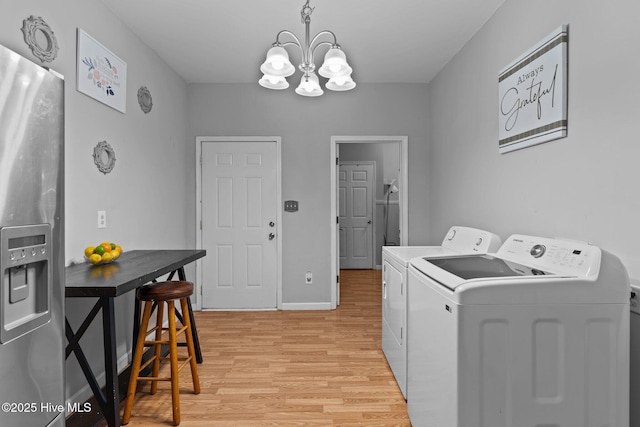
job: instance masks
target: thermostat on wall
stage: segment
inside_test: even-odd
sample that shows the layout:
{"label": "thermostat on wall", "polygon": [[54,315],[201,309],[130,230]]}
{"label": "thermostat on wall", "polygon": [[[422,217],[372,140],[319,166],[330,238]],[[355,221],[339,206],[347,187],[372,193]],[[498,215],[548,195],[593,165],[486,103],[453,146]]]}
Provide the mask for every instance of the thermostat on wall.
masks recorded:
{"label": "thermostat on wall", "polygon": [[284,208],[285,212],[297,212],[298,210],[298,201],[293,200],[289,200],[284,202]]}

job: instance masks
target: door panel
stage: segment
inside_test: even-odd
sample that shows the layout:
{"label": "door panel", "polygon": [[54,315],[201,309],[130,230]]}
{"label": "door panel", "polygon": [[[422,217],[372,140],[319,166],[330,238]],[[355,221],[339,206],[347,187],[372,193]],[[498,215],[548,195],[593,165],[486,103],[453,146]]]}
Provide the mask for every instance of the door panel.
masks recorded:
{"label": "door panel", "polygon": [[375,165],[371,163],[350,163],[344,162],[339,165],[339,172],[338,204],[340,236],[340,268],[346,269],[373,268],[373,217],[374,175]]}
{"label": "door panel", "polygon": [[203,265],[202,307],[206,309],[250,309],[277,308],[277,262],[276,229],[271,224],[276,222],[277,204],[277,159],[275,142],[202,142],[202,246],[216,256],[204,258]]}

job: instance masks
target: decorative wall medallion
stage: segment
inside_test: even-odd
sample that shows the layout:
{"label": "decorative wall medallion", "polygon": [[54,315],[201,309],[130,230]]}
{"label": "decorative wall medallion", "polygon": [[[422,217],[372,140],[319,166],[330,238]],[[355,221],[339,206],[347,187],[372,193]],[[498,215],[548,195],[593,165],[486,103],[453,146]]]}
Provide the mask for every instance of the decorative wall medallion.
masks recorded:
{"label": "decorative wall medallion", "polygon": [[[56,59],[58,52],[58,46],[56,38],[53,32],[47,23],[40,17],[34,17],[32,14],[30,17],[24,20],[22,30],[26,44],[29,46],[33,54],[44,63],[45,62],[51,62]],[[44,37],[44,44],[43,42],[42,37]]]}
{"label": "decorative wall medallion", "polygon": [[95,164],[101,173],[106,174],[112,171],[115,165],[116,159],[115,152],[111,146],[105,141],[100,141],[94,149],[93,155]]}
{"label": "decorative wall medallion", "polygon": [[149,113],[151,110],[153,105],[152,101],[152,97],[149,90],[145,85],[139,88],[137,96],[138,96],[138,100],[140,107],[144,113]]}

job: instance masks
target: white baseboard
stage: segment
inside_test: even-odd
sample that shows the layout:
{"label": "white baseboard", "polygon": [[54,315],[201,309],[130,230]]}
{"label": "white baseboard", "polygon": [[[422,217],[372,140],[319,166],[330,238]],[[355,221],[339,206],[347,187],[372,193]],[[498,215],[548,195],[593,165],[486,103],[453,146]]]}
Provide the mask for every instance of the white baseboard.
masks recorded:
{"label": "white baseboard", "polygon": [[282,310],[331,310],[331,304],[328,302],[321,303],[282,303]]}

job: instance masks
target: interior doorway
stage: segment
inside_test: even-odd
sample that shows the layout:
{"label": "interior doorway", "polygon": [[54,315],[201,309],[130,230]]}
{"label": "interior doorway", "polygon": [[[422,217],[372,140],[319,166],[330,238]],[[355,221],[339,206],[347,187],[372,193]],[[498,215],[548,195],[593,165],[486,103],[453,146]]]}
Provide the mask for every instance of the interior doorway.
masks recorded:
{"label": "interior doorway", "polygon": [[[341,158],[341,147],[346,148],[365,147],[361,144],[382,144],[394,146],[399,156],[396,181],[391,184],[398,189],[398,196],[397,203],[399,215],[399,245],[406,245],[408,241],[408,205],[407,201],[408,189],[408,136],[332,136],[330,154],[332,159],[330,175],[331,181],[331,273],[335,279],[332,283],[331,292],[332,296],[331,307],[336,308],[340,303],[340,287],[339,283],[340,251],[339,202],[338,198],[339,194],[338,186],[339,180],[339,158]],[[389,179],[382,173],[378,179],[387,184],[387,189],[391,187]]]}

